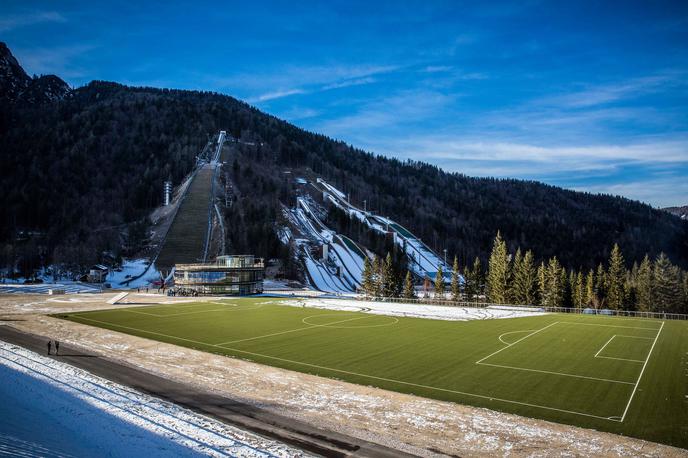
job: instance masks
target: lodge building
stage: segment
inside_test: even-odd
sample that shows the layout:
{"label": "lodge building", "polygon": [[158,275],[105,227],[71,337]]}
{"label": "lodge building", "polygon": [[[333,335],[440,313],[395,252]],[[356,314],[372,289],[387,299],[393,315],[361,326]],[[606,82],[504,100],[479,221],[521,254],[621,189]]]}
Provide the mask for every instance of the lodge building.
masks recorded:
{"label": "lodge building", "polygon": [[265,271],[263,258],[256,258],[252,255],[230,255],[228,256],[218,256],[214,262],[210,263],[179,264],[175,265],[174,280],[174,288],[177,294],[184,295],[248,295],[262,293]]}

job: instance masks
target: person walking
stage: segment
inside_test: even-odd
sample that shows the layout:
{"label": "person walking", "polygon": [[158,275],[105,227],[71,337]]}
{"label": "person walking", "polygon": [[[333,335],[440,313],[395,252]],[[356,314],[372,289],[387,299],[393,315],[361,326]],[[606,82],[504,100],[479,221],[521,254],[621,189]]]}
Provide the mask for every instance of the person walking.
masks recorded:
{"label": "person walking", "polygon": [[54,354],[59,355],[59,341],[55,341],[55,349],[56,353]]}
{"label": "person walking", "polygon": [[51,353],[52,341],[49,340],[47,343],[48,353],[49,356]]}

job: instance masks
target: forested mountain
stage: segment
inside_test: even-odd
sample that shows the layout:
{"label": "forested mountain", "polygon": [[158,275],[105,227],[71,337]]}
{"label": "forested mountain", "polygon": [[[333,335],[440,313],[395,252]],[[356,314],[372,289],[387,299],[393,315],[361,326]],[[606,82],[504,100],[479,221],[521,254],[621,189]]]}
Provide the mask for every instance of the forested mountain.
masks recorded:
{"label": "forested mountain", "polygon": [[[176,186],[192,168],[209,135],[223,129],[242,141],[232,147],[232,172],[240,195],[227,218],[232,224],[229,248],[273,257],[279,249],[273,229],[282,203],[289,204],[295,196],[292,182],[284,178],[286,170],[312,178],[320,175],[349,194],[355,203],[367,200],[368,208],[398,220],[439,251],[447,247],[450,255],[457,254],[462,265],[478,256],[486,260],[498,229],[510,247],[533,250],[541,259],[557,255],[565,266],[589,268],[608,258],[612,245],[618,242],[629,262],[664,251],[677,264],[688,266],[688,222],[639,202],[616,197],[575,192],[534,182],[471,177],[443,171],[432,165],[377,156],[279,120],[229,96],[206,92],[129,87],[114,83],[96,81],[77,89],[60,91],[56,77],[30,78],[15,68],[8,50],[0,66],[0,100],[13,100],[0,108],[0,184],[4,202],[0,209],[0,242],[3,247],[1,263],[6,266],[21,260],[24,267],[67,260],[92,263],[105,250],[117,252],[123,243],[121,227],[144,218],[161,201],[163,181],[170,178]],[[58,91],[31,91],[42,80]]]}
{"label": "forested mountain", "polygon": [[683,219],[688,219],[688,205],[683,206],[673,207],[669,207],[662,209],[664,210]]}

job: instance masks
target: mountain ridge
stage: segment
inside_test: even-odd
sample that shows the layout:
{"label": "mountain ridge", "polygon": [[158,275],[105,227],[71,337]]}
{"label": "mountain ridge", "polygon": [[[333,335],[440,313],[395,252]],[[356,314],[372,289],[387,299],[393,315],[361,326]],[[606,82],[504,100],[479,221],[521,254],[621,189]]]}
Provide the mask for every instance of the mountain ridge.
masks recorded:
{"label": "mountain ridge", "polygon": [[12,103],[21,103],[38,104],[52,102],[59,100],[66,96],[70,90],[69,85],[56,75],[43,75],[33,78],[28,75],[5,43],[0,41],[0,99]]}
{"label": "mountain ridge", "polygon": [[684,220],[688,219],[688,205],[683,206],[666,207],[662,209],[662,210],[666,211]]}
{"label": "mountain ridge", "polygon": [[[122,240],[131,234],[93,232],[93,228],[115,226],[142,220],[162,199],[162,183],[170,178],[176,186],[191,169],[209,134],[223,129],[240,141],[232,145],[231,176],[240,197],[224,216],[231,227],[228,236],[229,251],[253,252],[266,258],[283,254],[274,231],[281,212],[280,204],[293,204],[298,187],[284,179],[284,172],[312,177],[323,176],[360,205],[365,199],[369,209],[396,219],[440,253],[446,248],[450,256],[457,255],[464,266],[476,256],[486,260],[495,234],[499,230],[511,248],[533,249],[539,260],[557,255],[566,265],[591,267],[607,259],[612,245],[618,241],[629,261],[666,251],[678,264],[688,264],[688,223],[643,203],[624,198],[576,192],[537,182],[510,179],[478,178],[444,171],[436,166],[418,161],[404,161],[366,152],[320,134],[308,132],[231,97],[211,92],[130,87],[117,83],[94,81],[48,103],[22,102],[3,107],[0,143],[0,157],[7,166],[0,174],[2,189],[7,190],[8,204],[0,209],[0,215],[7,223],[0,231],[0,241],[5,245],[5,263],[17,252],[17,233],[31,231],[43,234],[35,242],[44,260],[97,259],[100,252],[122,252]],[[53,188],[61,189],[60,199],[55,198]]]}

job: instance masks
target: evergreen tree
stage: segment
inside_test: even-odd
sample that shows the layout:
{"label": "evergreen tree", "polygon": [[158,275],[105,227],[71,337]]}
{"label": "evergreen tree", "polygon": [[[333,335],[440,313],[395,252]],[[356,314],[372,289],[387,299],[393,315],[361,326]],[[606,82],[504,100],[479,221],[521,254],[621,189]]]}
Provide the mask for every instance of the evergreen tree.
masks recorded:
{"label": "evergreen tree", "polygon": [[478,297],[478,285],[479,281],[475,270],[476,262],[478,265],[478,269],[480,269],[479,264],[479,259],[476,257],[473,267],[469,266],[466,267],[464,275],[465,284],[464,286],[464,290],[467,300],[474,300],[477,295]]}
{"label": "evergreen tree", "polygon": [[645,255],[638,269],[635,281],[636,281],[636,310],[645,312],[652,310],[653,304],[653,300],[652,296],[653,292],[653,278],[652,265],[648,255]]}
{"label": "evergreen tree", "polygon": [[438,298],[444,299],[445,286],[444,281],[444,276],[443,272],[442,265],[439,265],[435,280],[435,297]]}
{"label": "evergreen tree", "polygon": [[514,264],[513,284],[512,289],[514,302],[517,304],[535,304],[538,286],[537,277],[537,271],[534,262],[534,257],[532,251],[528,250],[522,258],[520,255],[520,250],[518,250],[515,257]]}
{"label": "evergreen tree", "polygon": [[594,273],[592,269],[590,269],[587,275],[585,280],[584,303],[585,307],[595,306],[597,302],[595,295],[595,290]]}
{"label": "evergreen tree", "polygon": [[654,298],[655,310],[661,312],[671,312],[675,313],[682,309],[682,286],[680,282],[680,272],[678,268],[672,265],[664,253],[660,253],[654,265]]}
{"label": "evergreen tree", "polygon": [[376,288],[375,283],[375,277],[373,264],[370,260],[368,256],[365,255],[363,272],[362,273],[361,288],[363,292],[366,296],[374,296]]}
{"label": "evergreen tree", "polygon": [[607,292],[606,290],[607,306],[608,308],[618,310],[623,308],[624,300],[624,287],[626,272],[623,256],[619,248],[618,244],[614,244],[610,257],[606,280]]}
{"label": "evergreen tree", "polygon": [[606,285],[606,273],[604,268],[602,264],[600,263],[597,268],[595,276],[594,296],[596,308],[601,308],[605,305]]}
{"label": "evergreen tree", "polygon": [[475,281],[476,295],[479,299],[479,297],[484,295],[485,283],[485,279],[483,270],[481,262],[479,257],[476,257],[473,264],[473,269],[472,269]]}
{"label": "evergreen tree", "polygon": [[385,261],[382,266],[381,280],[382,286],[382,293],[383,297],[394,297],[398,295],[396,276],[392,260],[392,256],[389,252],[386,257]]}
{"label": "evergreen tree", "polygon": [[624,290],[624,299],[623,303],[626,310],[636,310],[637,298],[637,282],[639,267],[637,262],[634,262],[631,271],[627,270],[625,275]]}
{"label": "evergreen tree", "polygon": [[574,307],[578,308],[582,308],[584,301],[584,293],[585,295],[584,286],[585,288],[584,281],[584,277],[582,272],[578,271],[576,274],[574,292],[575,290],[574,299]]}
{"label": "evergreen tree", "polygon": [[454,301],[459,301],[461,298],[460,283],[458,258],[455,256],[453,264],[451,282],[451,299]]}
{"label": "evergreen tree", "polygon": [[378,256],[374,256],[372,265],[374,274],[374,283],[373,296],[378,297],[382,297],[383,287],[383,283],[382,268],[384,263],[383,263]]}
{"label": "evergreen tree", "polygon": [[487,279],[487,285],[488,295],[490,302],[499,304],[507,302],[509,289],[509,272],[510,268],[508,255],[505,241],[501,237],[499,231],[495,238],[491,255],[489,261]]}
{"label": "evergreen tree", "polygon": [[562,277],[562,268],[557,258],[553,257],[548,262],[546,274],[546,285],[547,289],[546,294],[547,300],[544,305],[552,307],[562,307],[564,300],[564,291],[565,273]]}
{"label": "evergreen tree", "polygon": [[516,274],[519,267],[522,261],[522,252],[519,246],[512,260],[509,275],[508,285],[506,297],[508,303],[518,304],[521,303],[518,299],[518,294],[516,290],[515,279]]}
{"label": "evergreen tree", "polygon": [[412,299],[416,297],[414,287],[411,271],[407,271],[404,283],[403,296],[406,299]]}
{"label": "evergreen tree", "polygon": [[560,272],[560,280],[562,291],[561,307],[571,308],[573,306],[572,291],[572,284],[570,281],[570,276],[567,272],[565,268],[562,268]]}
{"label": "evergreen tree", "polygon": [[681,313],[688,314],[688,272],[684,271],[682,275],[683,275],[683,308],[681,312]]}
{"label": "evergreen tree", "polygon": [[547,305],[548,298],[549,296],[548,292],[547,277],[547,269],[542,261],[538,267],[537,272],[538,298],[538,305]]}

